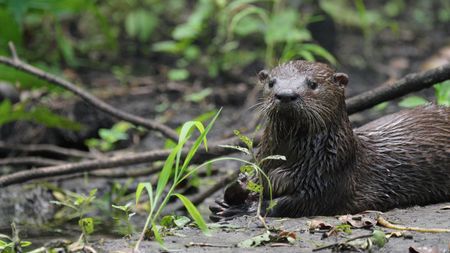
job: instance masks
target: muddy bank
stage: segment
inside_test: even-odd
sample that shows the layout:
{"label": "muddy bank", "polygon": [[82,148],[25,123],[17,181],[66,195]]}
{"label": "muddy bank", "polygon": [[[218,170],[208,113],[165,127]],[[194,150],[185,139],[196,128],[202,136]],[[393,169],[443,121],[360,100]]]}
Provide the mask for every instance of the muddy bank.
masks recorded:
{"label": "muddy bank", "polygon": [[[371,233],[371,229],[353,229],[351,235],[341,232],[337,235],[322,239],[323,233],[317,232],[312,234],[308,230],[308,223],[313,220],[320,220],[334,226],[342,223],[335,217],[316,217],[292,219],[268,219],[268,225],[282,230],[296,232],[297,240],[292,244],[270,243],[264,246],[253,248],[240,248],[235,245],[245,240],[264,233],[259,221],[252,217],[243,217],[221,224],[223,228],[217,228],[217,223],[213,225],[212,236],[205,236],[198,229],[188,228],[174,231],[177,235],[165,237],[165,245],[170,251],[185,252],[266,252],[270,251],[289,252],[309,252],[318,247],[338,242],[350,238]],[[450,228],[450,210],[443,208],[450,205],[450,202],[422,207],[417,206],[405,209],[395,209],[381,215],[390,222],[407,226],[412,226],[428,228]],[[436,250],[427,252],[449,252],[450,233],[429,233],[407,232],[407,236],[398,238],[391,237],[383,248],[374,248],[374,252],[408,252],[409,248],[420,249],[426,248]],[[94,246],[100,252],[131,252],[131,245],[134,240],[106,240],[98,242]],[[141,248],[143,252],[163,252],[157,242],[151,241],[144,241]],[[381,230],[387,233],[395,230],[376,226],[371,228]],[[329,252],[332,250],[328,249],[318,252]]]}

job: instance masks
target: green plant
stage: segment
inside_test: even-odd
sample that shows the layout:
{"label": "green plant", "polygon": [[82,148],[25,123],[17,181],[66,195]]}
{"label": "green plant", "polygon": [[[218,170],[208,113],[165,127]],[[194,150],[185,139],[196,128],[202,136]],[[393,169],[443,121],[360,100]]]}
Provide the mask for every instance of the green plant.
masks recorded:
{"label": "green plant", "polygon": [[47,108],[42,106],[32,106],[29,109],[26,101],[13,104],[7,99],[0,102],[0,126],[10,122],[19,121],[29,121],[44,125],[44,126],[51,127],[67,129],[77,131],[81,129],[84,126],[67,118],[56,114],[52,112]]}
{"label": "green plant", "polygon": [[[435,100],[436,104],[441,105],[450,106],[450,81],[446,81],[441,83],[436,84],[433,86],[435,90]],[[429,101],[422,97],[418,96],[411,95],[403,99],[399,102],[399,106],[407,108],[410,108],[427,104]]]}
{"label": "green plant", "polygon": [[405,6],[402,0],[395,0],[387,1],[385,5],[378,8],[367,8],[365,3],[368,1],[360,0],[341,0],[331,1],[321,0],[319,3],[322,10],[332,17],[335,22],[342,25],[358,28],[362,31],[364,38],[364,52],[367,56],[372,55],[373,47],[373,42],[376,35],[381,31],[388,28],[395,32],[399,30],[399,25],[395,18],[397,15],[401,14]]}
{"label": "green plant", "polygon": [[0,234],[0,252],[5,253],[11,253],[22,252],[22,247],[27,247],[31,245],[31,242],[21,240],[19,236],[19,233],[14,223],[11,224],[12,233],[12,237],[2,234]]}
{"label": "green plant", "polygon": [[447,80],[447,81],[437,84],[434,85],[436,101],[437,104],[443,105],[450,106],[450,80]]}
{"label": "green plant", "polygon": [[[140,243],[143,239],[147,230],[150,226],[156,240],[163,245],[163,241],[156,224],[158,218],[170,198],[174,196],[178,198],[185,206],[189,213],[201,230],[205,233],[209,232],[205,222],[196,208],[189,199],[179,193],[175,193],[176,186],[189,177],[193,173],[202,167],[213,162],[218,159],[208,161],[188,171],[188,168],[192,159],[203,141],[204,145],[207,150],[207,141],[206,136],[220,113],[220,110],[206,127],[206,129],[200,121],[190,121],[185,123],[181,129],[178,142],[172,150],[165,163],[159,177],[155,191],[153,191],[153,187],[150,182],[139,183],[136,192],[136,205],[139,201],[144,188],[147,192],[150,204],[150,210],[143,230],[139,239],[136,244],[135,249],[138,250]],[[184,158],[184,161],[181,160],[182,152],[184,146],[190,138],[191,134],[194,129],[198,130],[200,134],[192,145]],[[165,196],[163,196],[163,192],[171,179],[171,184]]]}
{"label": "green plant", "polygon": [[[300,14],[292,8],[291,3],[279,0],[245,0],[219,1],[199,0],[194,10],[185,23],[177,25],[172,32],[172,40],[166,40],[153,44],[153,51],[175,55],[180,57],[175,64],[177,68],[168,72],[170,79],[181,80],[189,77],[186,68],[193,62],[198,63],[206,68],[210,76],[215,77],[221,72],[244,66],[258,59],[264,59],[267,66],[272,66],[277,60],[286,61],[298,56],[307,60],[313,60],[318,56],[323,58],[334,64],[337,62],[333,56],[320,46],[311,42],[311,35],[305,25],[317,18],[307,14]],[[202,47],[207,49],[201,52]]]}
{"label": "green plant", "polygon": [[121,206],[117,205],[112,205],[113,208],[119,212],[113,212],[113,218],[116,222],[115,227],[117,232],[118,232],[123,235],[128,236],[134,233],[134,227],[131,223],[130,221],[131,217],[135,215],[135,214],[132,210],[131,206],[132,202],[130,202],[125,205]]}
{"label": "green plant", "polygon": [[[71,66],[78,66],[81,62],[76,55],[78,51],[82,52],[87,49],[91,50],[94,48],[103,48],[103,52],[107,52],[105,49],[109,50],[117,48],[116,35],[110,25],[108,25],[107,19],[93,1],[83,0],[66,0],[56,1],[50,0],[28,1],[18,1],[0,0],[0,23],[9,24],[7,28],[0,30],[0,53],[6,54],[7,45],[8,41],[13,41],[16,45],[21,53],[25,55],[27,59],[41,59],[45,58],[48,61],[58,61],[62,60]],[[86,32],[83,43],[76,43],[73,36],[70,31],[69,26],[68,17],[78,17],[81,16],[80,23],[84,21],[91,22],[89,29],[79,31]],[[24,39],[26,31],[31,31],[37,28],[43,32],[37,33],[33,33],[32,37]],[[56,50],[52,45],[56,43]]]}
{"label": "green plant", "polygon": [[88,244],[88,236],[94,232],[94,219],[91,217],[85,217],[87,212],[95,198],[95,195],[98,189],[94,189],[89,192],[89,195],[79,194],[70,192],[66,192],[67,197],[60,201],[51,201],[51,203],[58,205],[67,207],[75,211],[75,213],[78,218],[78,224],[82,232],[78,242],[81,244]]}
{"label": "green plant", "polygon": [[[236,0],[230,2],[224,9],[225,22],[228,24],[228,38],[232,38],[233,34],[244,37],[259,33],[263,36],[263,40],[265,44],[265,60],[266,66],[273,66],[277,60],[286,61],[296,57],[300,57],[310,61],[315,60],[315,56],[320,56],[327,60],[332,64],[336,64],[335,58],[323,48],[317,44],[307,43],[313,39],[306,25],[315,19],[309,15],[301,16],[300,12],[294,9],[287,3],[281,0],[274,0],[270,1],[264,0]],[[271,2],[271,8],[265,8],[257,4]]]}
{"label": "green plant", "polygon": [[269,199],[269,203],[266,207],[267,211],[274,207],[276,203],[272,198],[272,189],[271,182],[269,178],[265,173],[261,167],[263,163],[269,160],[286,160],[286,156],[276,155],[272,155],[262,158],[258,158],[255,153],[253,145],[253,141],[248,137],[242,134],[237,130],[233,131],[247,147],[223,145],[223,147],[228,148],[235,149],[251,157],[253,162],[249,162],[244,160],[235,158],[235,159],[246,164],[241,167],[241,173],[246,173],[249,179],[247,185],[247,189],[259,195],[259,199],[257,211],[257,218],[258,216],[268,231],[268,228],[265,223],[264,217],[261,216],[261,212],[263,207],[265,195]]}
{"label": "green plant", "polygon": [[112,129],[101,128],[98,132],[100,139],[95,138],[87,139],[84,144],[90,148],[96,148],[102,151],[109,151],[114,149],[116,143],[122,140],[126,140],[129,138],[127,132],[133,125],[127,122],[121,121],[113,125]]}

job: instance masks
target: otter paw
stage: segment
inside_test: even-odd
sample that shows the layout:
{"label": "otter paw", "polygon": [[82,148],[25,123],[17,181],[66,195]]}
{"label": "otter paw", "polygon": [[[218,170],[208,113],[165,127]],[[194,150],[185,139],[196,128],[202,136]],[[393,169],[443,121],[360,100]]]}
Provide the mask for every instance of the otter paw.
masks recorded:
{"label": "otter paw", "polygon": [[250,206],[246,204],[238,205],[229,205],[222,200],[216,200],[216,204],[209,207],[212,213],[209,217],[211,221],[215,222],[222,221],[230,220],[234,218],[252,213],[250,209]]}

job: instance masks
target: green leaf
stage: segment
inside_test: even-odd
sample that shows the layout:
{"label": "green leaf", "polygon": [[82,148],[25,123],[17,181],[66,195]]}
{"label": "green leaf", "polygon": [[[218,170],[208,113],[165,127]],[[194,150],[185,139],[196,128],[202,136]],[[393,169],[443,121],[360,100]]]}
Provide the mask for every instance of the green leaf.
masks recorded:
{"label": "green leaf", "polygon": [[335,65],[337,62],[333,55],[328,52],[327,50],[320,46],[315,44],[308,44],[310,43],[301,45],[304,49],[309,51],[313,53],[318,56],[322,57],[332,64]]}
{"label": "green leaf", "polygon": [[20,246],[23,247],[27,247],[31,245],[33,243],[29,241],[20,241]]}
{"label": "green leaf", "polygon": [[11,241],[12,240],[9,236],[4,234],[0,234],[0,238],[6,239]]}
{"label": "green leaf", "polygon": [[164,244],[164,242],[160,233],[159,232],[158,226],[153,222],[152,225],[152,230],[156,240],[159,244],[163,246]]}
{"label": "green leaf", "polygon": [[234,149],[239,151],[248,155],[250,155],[250,153],[249,149],[245,148],[245,147],[230,145],[222,144],[224,145],[218,145],[221,147],[225,148]]}
{"label": "green leaf", "polygon": [[194,205],[189,199],[182,195],[177,193],[173,194],[178,197],[182,202],[186,208],[190,215],[194,220],[200,229],[207,235],[209,235],[209,230],[203,218],[197,209]]}
{"label": "green leaf", "polygon": [[270,233],[268,230],[267,232],[261,235],[256,236],[249,239],[247,239],[239,243],[238,242],[238,247],[243,248],[250,248],[260,246],[271,241],[270,234]]}
{"label": "green leaf", "polygon": [[137,205],[140,199],[143,189],[146,189],[147,191],[148,196],[150,201],[151,206],[155,205],[154,204],[153,199],[153,188],[150,182],[145,182],[143,183],[139,183],[136,190],[135,195],[135,199],[136,205]]}
{"label": "green leaf", "polygon": [[383,247],[385,245],[386,241],[386,237],[384,232],[379,230],[374,230],[371,238],[373,243],[378,246],[381,247]]}
{"label": "green leaf", "polygon": [[421,97],[415,96],[410,96],[406,98],[399,102],[399,106],[407,108],[410,108],[426,104],[429,102],[425,99]]}
{"label": "green leaf", "polygon": [[240,168],[240,172],[245,173],[252,173],[255,169],[253,165],[246,164],[246,165],[241,166]]}
{"label": "green leaf", "polygon": [[65,206],[71,208],[75,210],[77,210],[79,209],[75,206],[71,204],[58,201],[50,201],[50,203],[62,206]]}
{"label": "green leaf", "polygon": [[246,188],[251,191],[253,192],[260,193],[260,195],[263,191],[263,186],[260,184],[258,184],[252,181],[248,181]]}
{"label": "green leaf", "polygon": [[176,216],[175,220],[174,221],[175,225],[180,228],[184,227],[189,223],[191,222],[191,219],[187,218],[189,217],[183,216]]}
{"label": "green leaf", "polygon": [[96,193],[97,193],[97,189],[96,188],[92,189],[89,193],[89,197],[91,198],[94,198]]}
{"label": "green leaf", "polygon": [[185,100],[188,101],[198,103],[204,100],[204,99],[210,95],[211,95],[213,90],[210,88],[205,88],[198,92],[192,93],[185,96]]}
{"label": "green leaf", "polygon": [[297,11],[293,9],[289,9],[282,12],[279,12],[273,15],[269,23],[268,24],[267,29],[265,33],[265,40],[267,44],[273,44],[279,42],[284,42],[292,40],[292,35],[293,31],[297,31],[297,25],[300,19]]}
{"label": "green leaf", "polygon": [[171,69],[168,73],[168,78],[171,80],[175,81],[179,81],[186,80],[188,77],[189,79],[189,72],[185,69]]}
{"label": "green leaf", "polygon": [[155,29],[158,24],[159,20],[153,13],[145,10],[139,10],[128,13],[128,14],[125,20],[125,29],[128,35],[133,38],[137,38],[143,42],[148,41]]}
{"label": "green leaf", "polygon": [[165,215],[167,216],[162,217],[160,223],[161,226],[168,228],[170,228],[174,227],[175,223],[174,225],[174,216],[170,215]]}
{"label": "green leaf", "polygon": [[257,15],[265,25],[269,22],[269,17],[267,11],[262,8],[251,5],[248,6],[248,7],[244,9],[239,11],[237,14],[232,17],[230,24],[228,28],[229,33],[231,33],[235,32],[236,28],[242,19],[251,15]]}
{"label": "green leaf", "polygon": [[270,155],[272,156],[268,156],[262,159],[261,162],[265,161],[266,160],[281,160],[286,161],[286,157],[282,155]]}
{"label": "green leaf", "polygon": [[437,104],[441,105],[450,106],[450,80],[448,80],[439,84],[434,85],[435,91],[436,100]]}
{"label": "green leaf", "polygon": [[157,184],[156,193],[154,200],[156,202],[157,202],[167,184],[170,177],[172,173],[174,163],[178,152],[181,148],[180,145],[176,145],[178,146],[174,147],[166,160],[162,170],[160,172]]}
{"label": "green leaf", "polygon": [[334,228],[338,231],[341,231],[348,234],[352,234],[352,226],[348,224],[340,224],[341,225],[338,225]]}
{"label": "green leaf", "polygon": [[83,233],[88,234],[92,234],[94,231],[94,221],[91,217],[87,217],[79,220],[79,225],[83,232]]}
{"label": "green leaf", "polygon": [[248,149],[251,150],[253,149],[253,142],[250,138],[246,136],[241,134],[240,131],[236,130],[233,131],[235,135],[239,137],[239,138],[243,143],[247,145]]}
{"label": "green leaf", "polygon": [[[187,141],[191,132],[193,127],[195,126],[199,131],[201,137],[205,130],[203,124],[199,121],[189,121],[185,123],[184,123],[180,131],[178,144],[182,147]],[[178,152],[177,156],[176,165],[177,170],[180,162],[181,152]],[[183,165],[183,170],[187,168],[188,163],[186,163],[187,157]],[[207,142],[206,138],[203,138],[205,148],[207,148]],[[194,145],[193,149],[195,147],[195,143]],[[201,143],[201,139],[200,142],[198,143]],[[192,147],[191,150],[189,151],[192,151]]]}
{"label": "green leaf", "polygon": [[382,111],[386,109],[389,104],[389,102],[383,102],[381,103],[380,103],[373,107],[373,110],[378,111]]}
{"label": "green leaf", "polygon": [[214,5],[215,5],[214,1],[206,0],[200,0],[197,4],[195,9],[189,17],[186,23],[177,26],[172,33],[172,37],[177,40],[189,40],[197,38],[202,30],[203,25],[207,22],[204,22],[215,13],[214,9]]}
{"label": "green leaf", "polygon": [[200,135],[196,140],[189,151],[187,155],[183,164],[183,170],[185,170],[188,166],[189,165],[191,160],[197,151],[200,146],[201,142],[204,141],[205,145],[205,150],[209,150],[207,148],[207,141],[206,136],[207,134],[210,130],[218,117],[222,109],[220,109],[213,118],[208,125],[205,130]]}
{"label": "green leaf", "polygon": [[183,49],[183,46],[181,46],[181,43],[177,43],[176,41],[162,41],[160,42],[154,43],[152,46],[152,50],[156,52],[163,52],[167,53],[176,54],[180,53]]}

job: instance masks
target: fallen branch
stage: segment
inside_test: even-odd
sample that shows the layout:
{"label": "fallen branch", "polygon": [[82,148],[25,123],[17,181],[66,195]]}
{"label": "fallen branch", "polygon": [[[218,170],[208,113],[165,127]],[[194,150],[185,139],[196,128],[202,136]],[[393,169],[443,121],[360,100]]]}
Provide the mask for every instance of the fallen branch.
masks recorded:
{"label": "fallen branch", "polygon": [[178,137],[177,133],[172,129],[164,124],[137,116],[116,108],[99,99],[72,83],[21,61],[16,55],[15,59],[0,56],[0,63],[28,73],[48,82],[59,86],[72,92],[96,108],[113,116],[120,119],[152,130],[156,130],[162,133],[166,137],[176,141]]}
{"label": "fallen branch", "polygon": [[51,166],[60,165],[64,163],[64,161],[39,157],[17,157],[13,158],[8,158],[0,159],[0,166],[21,166],[25,165],[40,166]]}
{"label": "fallen branch", "polygon": [[[24,171],[21,171],[6,175],[0,177],[0,187],[1,187],[24,182],[34,179],[64,175],[72,174],[108,168],[142,163],[163,160],[170,154],[171,150],[163,149],[165,150],[158,150],[143,152],[131,155],[128,154],[119,156],[94,160],[84,161],[76,163],[69,163],[55,166],[47,167]],[[233,149],[229,149],[223,148],[217,145],[210,146],[207,153],[204,149],[200,149],[197,153],[196,160],[194,158],[194,162],[198,162],[205,161],[212,158],[221,156],[235,152]],[[189,149],[184,147],[182,154],[183,157],[188,153]]]}
{"label": "fallen branch", "polygon": [[93,171],[89,172],[89,176],[98,177],[119,178],[126,178],[146,176],[154,174],[158,172],[162,169],[162,167],[146,166],[148,167],[141,168],[125,169],[127,170],[121,169],[106,169],[95,171]]}
{"label": "fallen branch", "polygon": [[345,245],[352,241],[354,241],[360,239],[369,238],[373,236],[372,234],[367,234],[369,235],[362,235],[351,238],[346,240],[342,242],[335,243],[320,247],[316,248],[315,248],[312,250],[313,252],[322,250],[327,249],[333,248],[337,248],[337,247]]}
{"label": "fallen branch", "polygon": [[412,92],[418,91],[430,87],[437,83],[445,81],[450,79],[450,64],[446,64],[439,67],[420,73],[415,73],[409,74],[397,81],[383,85],[346,100],[348,114],[350,114],[370,108],[380,103],[400,97]]}
{"label": "fallen branch", "polygon": [[430,228],[411,227],[393,224],[386,220],[380,215],[377,218],[377,224],[384,227],[392,229],[407,231],[411,231],[427,233],[450,233],[450,229]]}
{"label": "fallen branch", "polygon": [[97,158],[98,157],[88,152],[84,152],[79,150],[74,149],[70,149],[59,147],[54,145],[46,144],[29,144],[25,145],[19,144],[10,144],[0,141],[0,149],[27,152],[33,153],[35,152],[50,153],[69,157],[73,157],[89,159]]}

